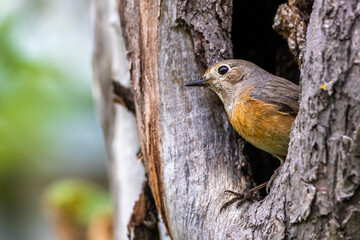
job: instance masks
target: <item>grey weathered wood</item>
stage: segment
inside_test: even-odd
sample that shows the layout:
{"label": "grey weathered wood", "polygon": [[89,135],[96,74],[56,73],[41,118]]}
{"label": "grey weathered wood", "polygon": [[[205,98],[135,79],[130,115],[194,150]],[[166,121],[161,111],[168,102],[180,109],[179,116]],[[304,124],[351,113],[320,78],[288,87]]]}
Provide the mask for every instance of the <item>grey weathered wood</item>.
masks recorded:
{"label": "grey weathered wood", "polygon": [[[135,1],[119,0],[121,22],[130,60],[139,134],[151,188],[157,205],[173,239],[355,239],[359,237],[358,222],[360,211],[359,197],[360,169],[359,143],[360,105],[360,48],[359,1],[315,0],[308,28],[304,59],[301,70],[302,82],[302,96],[299,114],[293,128],[288,157],[273,185],[270,194],[262,201],[245,203],[238,209],[233,206],[220,213],[220,207],[227,198],[221,193],[228,188],[240,192],[250,183],[243,173],[242,140],[237,144],[236,135],[229,125],[221,105],[213,93],[206,89],[184,89],[184,83],[201,75],[204,69],[196,57],[195,50],[211,45],[211,41],[217,42],[224,34],[203,34],[209,42],[201,46],[192,32],[192,25],[207,32],[206,22],[191,23],[178,11],[183,11],[184,1]],[[192,9],[211,17],[218,6],[222,6],[221,1],[204,1],[208,3]],[[221,60],[221,55],[210,59],[204,58],[206,63]],[[224,17],[229,21],[230,14],[218,17],[218,22]],[[216,28],[211,31],[228,31],[221,28]],[[179,17],[185,21],[186,25],[179,23]],[[185,1],[185,5],[199,3]],[[205,54],[198,57],[212,56]]]}
{"label": "grey weathered wood", "polygon": [[[192,79],[200,77],[205,67],[199,63],[194,50],[200,48],[209,49],[214,53],[221,51],[223,55],[231,56],[231,44],[223,44],[224,39],[229,42],[229,25],[224,28],[219,24],[223,21],[231,22],[231,10],[225,15],[215,15],[219,7],[227,7],[219,1],[207,1],[197,5],[193,10],[187,9],[187,15],[182,14],[185,2],[169,1],[160,2],[154,1],[119,1],[121,22],[132,68],[131,68],[139,132],[149,180],[157,205],[168,228],[170,235],[175,239],[208,238],[219,232],[223,232],[225,226],[232,226],[238,221],[235,217],[227,218],[225,214],[219,216],[219,211],[222,204],[230,196],[222,196],[223,191],[227,189],[242,191],[249,185],[250,181],[246,181],[241,172],[241,168],[245,167],[241,152],[243,145],[242,141],[238,144],[237,135],[231,127],[223,110],[223,106],[215,95],[207,89],[186,89],[183,84]],[[204,23],[196,23],[202,25],[202,29],[194,28],[203,35],[206,42],[197,42],[198,38],[191,38],[189,26],[184,19],[191,15],[190,11],[198,11],[209,17],[215,17],[211,21],[219,23],[215,26]],[[222,60],[221,55],[210,58],[205,58],[205,62]],[[207,17],[198,17],[205,21]],[[219,217],[214,221],[215,215]],[[228,31],[225,35],[222,31]]]}
{"label": "grey weathered wood", "polygon": [[[308,237],[315,236],[319,239],[359,239],[358,223],[359,211],[360,156],[355,154],[354,150],[359,146],[359,139],[356,139],[356,131],[360,123],[360,54],[360,1],[339,1],[335,0],[314,2],[314,8],[309,27],[304,64],[301,69],[303,89],[299,115],[292,136],[289,170],[290,184],[300,183],[315,191],[315,195],[311,206],[303,218],[297,219],[288,231],[289,236],[303,236]],[[295,196],[300,194],[299,188],[294,188],[291,194]],[[291,206],[291,199],[287,198],[287,207]],[[290,224],[292,219],[290,214]]]}

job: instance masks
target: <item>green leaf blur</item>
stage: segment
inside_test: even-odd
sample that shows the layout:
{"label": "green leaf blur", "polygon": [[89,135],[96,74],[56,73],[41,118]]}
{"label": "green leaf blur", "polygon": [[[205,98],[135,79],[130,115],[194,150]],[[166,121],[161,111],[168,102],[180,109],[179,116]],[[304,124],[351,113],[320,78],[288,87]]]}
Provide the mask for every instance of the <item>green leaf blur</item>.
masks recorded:
{"label": "green leaf blur", "polygon": [[[105,152],[100,127],[95,118],[94,108],[91,93],[91,36],[90,32],[89,3],[85,0],[75,2],[69,1],[45,1],[41,0],[5,2],[0,0],[0,166],[0,239],[39,239],[38,236],[54,236],[41,201],[41,195],[48,184],[59,178],[76,177],[92,180],[106,186]],[[72,8],[74,12],[66,11]],[[61,21],[68,18],[68,22]]]}

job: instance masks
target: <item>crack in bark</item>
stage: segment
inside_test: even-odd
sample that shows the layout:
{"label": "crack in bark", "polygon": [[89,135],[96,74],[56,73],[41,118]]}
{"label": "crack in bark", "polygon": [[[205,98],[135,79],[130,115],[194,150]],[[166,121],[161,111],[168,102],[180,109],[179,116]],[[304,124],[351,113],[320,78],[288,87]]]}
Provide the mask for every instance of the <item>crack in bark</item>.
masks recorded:
{"label": "crack in bark", "polygon": [[118,82],[113,80],[112,82],[113,84],[113,91],[116,96],[118,97],[114,98],[114,101],[124,106],[125,107],[134,114],[135,114],[135,108],[134,97],[131,89],[125,87]]}
{"label": "crack in bark", "polygon": [[136,201],[127,227],[128,229],[128,235],[129,239],[136,240],[156,240],[160,239],[159,231],[157,223],[158,223],[158,212],[156,208],[155,202],[148,184],[148,181],[143,183],[143,188],[138,200]]}

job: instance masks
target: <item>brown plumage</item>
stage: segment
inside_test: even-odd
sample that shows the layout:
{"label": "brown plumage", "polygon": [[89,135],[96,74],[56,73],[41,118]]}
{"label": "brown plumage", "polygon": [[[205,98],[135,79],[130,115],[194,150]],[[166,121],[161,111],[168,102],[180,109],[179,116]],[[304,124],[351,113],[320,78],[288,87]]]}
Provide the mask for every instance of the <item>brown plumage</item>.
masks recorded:
{"label": "brown plumage", "polygon": [[285,79],[272,75],[254,64],[243,60],[226,60],[215,64],[207,69],[202,79],[187,83],[186,86],[205,86],[210,88],[219,96],[223,103],[230,122],[236,131],[246,140],[256,147],[263,150],[284,161],[286,157],[290,138],[289,137],[292,124],[298,112],[299,88],[297,85]]}
{"label": "brown plumage", "polygon": [[295,118],[295,116],[279,111],[276,106],[251,97],[251,87],[238,96],[238,100],[234,102],[233,110],[228,113],[229,119],[235,130],[245,139],[250,143],[258,148],[270,153],[283,161],[287,154],[291,125]]}

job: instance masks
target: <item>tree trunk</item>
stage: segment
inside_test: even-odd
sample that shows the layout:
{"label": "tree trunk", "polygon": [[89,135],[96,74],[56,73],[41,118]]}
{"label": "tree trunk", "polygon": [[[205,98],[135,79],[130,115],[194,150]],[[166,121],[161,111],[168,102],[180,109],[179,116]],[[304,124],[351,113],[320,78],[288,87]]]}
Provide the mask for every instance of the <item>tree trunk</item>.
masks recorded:
{"label": "tree trunk", "polygon": [[[115,228],[115,233],[116,239],[127,239],[128,233],[127,227],[133,211],[135,201],[139,198],[145,178],[145,172],[142,164],[137,158],[137,154],[140,148],[135,118],[127,98],[122,99],[115,95],[119,92],[123,93],[127,91],[130,85],[129,63],[127,61],[125,55],[125,48],[121,33],[116,1],[112,0],[105,1],[95,0],[93,9],[94,44],[93,62],[94,70],[94,97],[97,104],[99,116],[102,124],[107,151],[109,159],[109,170],[113,196],[116,210]],[[151,208],[151,200],[146,195],[142,195],[142,201],[138,201],[140,205],[146,205],[136,208],[143,210],[146,214],[150,208],[150,213],[155,214],[154,221],[156,226],[157,215],[157,211]],[[146,234],[154,239],[159,235],[157,227],[147,228],[142,225],[143,219],[138,217],[135,222],[137,228],[142,228]],[[118,89],[120,82],[123,87]]]}
{"label": "tree trunk", "polygon": [[301,68],[301,83],[302,89],[299,113],[292,130],[288,156],[268,195],[262,201],[245,203],[238,208],[234,205],[220,213],[221,205],[232,197],[223,194],[223,190],[243,191],[252,185],[248,162],[244,155],[245,143],[230,126],[219,99],[208,89],[185,89],[184,83],[201,76],[206,66],[223,59],[233,57],[230,33],[241,32],[241,38],[248,38],[247,33],[237,28],[237,24],[232,25],[232,0],[211,0],[197,1],[175,0],[163,1],[118,0],[119,15],[129,61],[139,137],[150,188],[157,207],[172,239],[357,239],[360,235],[359,225],[360,211],[359,197],[360,171],[360,68],[360,27],[359,23],[360,5],[356,0],[315,0],[310,14],[312,1],[300,0],[291,0],[285,5],[280,5],[274,27],[287,38],[290,48]]}
{"label": "tree trunk", "polygon": [[130,57],[132,77],[139,134],[150,184],[157,206],[167,227],[170,236],[174,239],[209,238],[218,234],[225,234],[226,226],[235,226],[237,220],[235,211],[230,218],[219,214],[220,207],[224,200],[222,193],[225,189],[244,190],[248,182],[242,174],[241,169],[243,161],[239,157],[239,149],[242,150],[243,142],[237,143],[237,138],[228,121],[218,98],[207,90],[185,89],[184,84],[191,79],[200,77],[204,70],[203,65],[197,60],[196,53],[208,64],[231,57],[230,29],[231,17],[231,2],[209,1],[192,5],[186,2],[167,1],[162,3],[155,1],[136,1],[132,3],[120,0],[120,14],[122,27]]}

